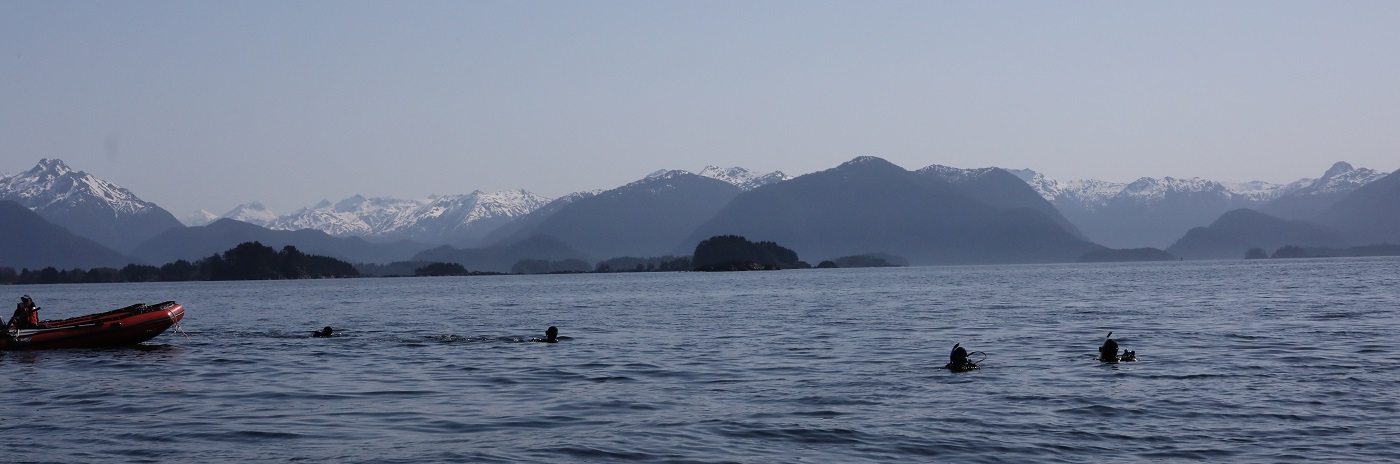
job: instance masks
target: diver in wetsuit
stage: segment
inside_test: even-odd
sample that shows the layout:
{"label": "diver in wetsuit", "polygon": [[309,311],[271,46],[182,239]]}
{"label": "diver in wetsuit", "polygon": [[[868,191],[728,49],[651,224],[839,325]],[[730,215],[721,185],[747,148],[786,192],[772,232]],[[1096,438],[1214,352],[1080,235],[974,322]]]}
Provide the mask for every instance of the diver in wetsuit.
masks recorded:
{"label": "diver in wetsuit", "polygon": [[954,372],[961,372],[978,368],[977,364],[968,360],[968,352],[965,348],[961,347],[960,343],[955,345],[950,354],[949,363],[944,367]]}
{"label": "diver in wetsuit", "polygon": [[315,337],[331,337],[334,331],[332,327],[326,325],[322,330],[318,331],[313,331],[312,336]]}
{"label": "diver in wetsuit", "polygon": [[1099,360],[1103,362],[1117,362],[1119,361],[1117,353],[1118,349],[1117,342],[1110,338],[1107,338],[1103,344],[1099,348]]}
{"label": "diver in wetsuit", "polygon": [[1134,351],[1124,351],[1124,354],[1120,356],[1117,354],[1118,350],[1118,345],[1116,341],[1110,338],[1113,332],[1110,332],[1104,343],[1099,349],[1099,360],[1106,363],[1128,362],[1137,361]]}
{"label": "diver in wetsuit", "polygon": [[529,340],[535,342],[554,343],[558,343],[558,329],[554,326],[549,326],[545,332],[545,338],[542,339],[538,338]]}

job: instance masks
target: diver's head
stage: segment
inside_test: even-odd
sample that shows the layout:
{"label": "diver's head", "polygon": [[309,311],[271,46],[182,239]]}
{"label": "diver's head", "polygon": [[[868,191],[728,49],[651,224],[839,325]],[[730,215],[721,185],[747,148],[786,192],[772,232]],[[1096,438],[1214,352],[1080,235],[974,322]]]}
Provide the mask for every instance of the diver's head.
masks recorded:
{"label": "diver's head", "polygon": [[1109,352],[1116,353],[1118,349],[1118,345],[1115,340],[1111,339],[1106,339],[1106,340],[1099,350],[1102,352]]}
{"label": "diver's head", "polygon": [[552,341],[556,339],[558,334],[558,329],[554,326],[549,326],[545,332],[546,336],[548,340]]}

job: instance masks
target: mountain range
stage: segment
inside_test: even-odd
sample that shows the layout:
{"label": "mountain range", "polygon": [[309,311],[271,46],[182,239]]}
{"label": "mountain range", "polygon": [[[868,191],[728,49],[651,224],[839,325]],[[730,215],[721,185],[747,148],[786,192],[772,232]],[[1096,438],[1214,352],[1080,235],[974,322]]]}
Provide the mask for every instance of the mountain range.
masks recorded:
{"label": "mountain range", "polygon": [[[876,157],[858,157],[837,167],[743,192],[691,234],[676,250],[682,251],[713,235],[740,235],[752,240],[773,241],[796,251],[804,258],[820,260],[867,253],[886,253],[906,258],[913,264],[936,264],[1069,261],[1101,247],[1086,241],[1045,212],[1054,208],[1013,176],[992,171],[952,171],[938,166],[912,172]],[[984,188],[984,182],[998,184],[1001,188]]]}
{"label": "mountain range", "polygon": [[1093,180],[1055,181],[1029,169],[1010,171],[1025,181],[1083,231],[1090,240],[1113,248],[1166,247],[1182,237],[1190,229],[1211,223],[1230,210],[1249,208],[1287,219],[1316,220],[1320,213],[1355,190],[1386,175],[1370,169],[1358,169],[1345,162],[1338,162],[1317,179],[1302,179],[1286,184],[1274,184],[1265,182],[1229,183],[1202,179],[1144,178],[1125,184]]}
{"label": "mountain range", "polygon": [[59,159],[41,159],[35,167],[25,172],[0,178],[0,200],[12,201],[30,209],[48,221],[64,228],[74,234],[91,240],[119,252],[127,252],[139,244],[165,231],[183,226],[169,212],[152,203],[140,199],[130,191],[81,171],[74,171]]}
{"label": "mountain range", "polygon": [[[483,244],[488,233],[549,204],[553,201],[522,189],[488,193],[477,191],[464,195],[433,196],[426,199],[408,200],[382,197],[368,198],[358,195],[332,203],[326,199],[316,205],[285,215],[278,215],[256,202],[240,205],[222,215],[217,215],[201,210],[186,219],[186,225],[203,225],[220,218],[239,220],[276,230],[316,229],[338,237],[356,236],[376,241],[407,239],[430,244],[449,244],[460,247],[470,247]],[[707,165],[696,176],[722,181],[744,190],[791,178],[781,172],[758,173],[739,167],[723,168]],[[601,191],[575,193],[562,198],[566,203]],[[661,170],[650,174],[648,178],[686,171]]]}
{"label": "mountain range", "polygon": [[1241,258],[1245,249],[1277,245],[1344,246],[1400,242],[1400,178],[1340,162],[1318,177],[1282,185],[1259,182],[1233,184],[1200,179],[1144,178],[1126,185],[1092,180],[1056,182],[1030,170],[963,169],[934,165],[911,171],[874,157],[860,157],[831,169],[793,178],[779,172],[760,174],[740,168],[707,167],[698,173],[665,169],[618,188],[572,194],[551,200],[521,190],[437,196],[416,200],[355,196],[333,203],[328,201],[281,216],[256,203],[245,204],[202,226],[183,226],[163,209],[118,186],[70,168],[56,159],[43,159],[32,170],[0,178],[0,200],[10,202],[4,218],[45,234],[11,234],[0,254],[0,267],[66,266],[89,267],[199,259],[249,240],[367,264],[411,260],[461,262],[478,270],[508,271],[513,262],[525,259],[590,261],[625,256],[688,255],[701,239],[732,234],[781,243],[812,262],[846,256],[880,253],[918,264],[1067,262],[1112,248],[1139,248],[1150,243],[1187,258]]}

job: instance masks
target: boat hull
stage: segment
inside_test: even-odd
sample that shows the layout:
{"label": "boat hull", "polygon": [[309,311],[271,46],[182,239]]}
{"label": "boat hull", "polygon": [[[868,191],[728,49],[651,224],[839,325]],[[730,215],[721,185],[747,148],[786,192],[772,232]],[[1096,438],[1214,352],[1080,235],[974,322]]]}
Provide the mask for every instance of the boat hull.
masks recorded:
{"label": "boat hull", "polygon": [[152,339],[180,321],[184,315],[184,307],[172,301],[153,305],[138,304],[112,311],[67,319],[41,322],[42,328],[13,330],[0,337],[0,350],[22,350],[76,348],[93,348],[132,345]]}

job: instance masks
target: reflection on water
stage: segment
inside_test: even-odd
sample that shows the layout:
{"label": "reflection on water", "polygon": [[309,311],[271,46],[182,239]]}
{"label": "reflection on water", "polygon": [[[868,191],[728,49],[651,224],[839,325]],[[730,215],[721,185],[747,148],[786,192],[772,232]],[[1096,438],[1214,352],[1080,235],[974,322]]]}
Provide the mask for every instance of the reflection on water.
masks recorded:
{"label": "reflection on water", "polygon": [[[1396,395],[1400,374],[1396,336],[1400,259],[824,270],[729,274],[692,273],[50,286],[12,288],[42,298],[54,318],[139,301],[178,300],[188,308],[184,336],[172,331],[138,348],[0,353],[1,387],[9,395],[0,418],[0,432],[14,443],[45,443],[43,447],[10,447],[6,460],[65,462],[286,462],[755,461],[871,462],[900,460],[961,462],[1214,460],[1256,462],[1311,460],[1388,461],[1400,459]],[[979,370],[953,374],[942,368],[954,343],[987,354]],[[1138,351],[1140,362],[1108,365],[1094,361],[1097,347],[1111,330],[1122,349]],[[528,343],[553,324],[561,329],[560,343]],[[313,329],[335,326],[333,337],[311,338]]]}

